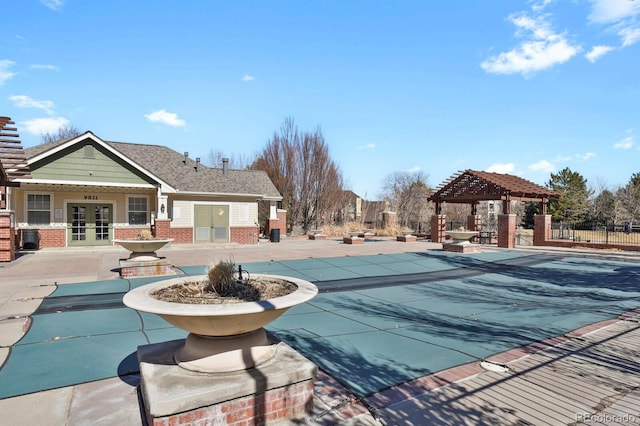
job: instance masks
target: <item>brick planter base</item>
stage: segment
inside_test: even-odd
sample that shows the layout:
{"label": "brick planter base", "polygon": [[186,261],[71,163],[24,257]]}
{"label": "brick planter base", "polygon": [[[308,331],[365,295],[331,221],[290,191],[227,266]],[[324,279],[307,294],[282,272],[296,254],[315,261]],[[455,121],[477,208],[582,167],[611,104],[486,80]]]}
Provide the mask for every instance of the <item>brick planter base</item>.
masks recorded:
{"label": "brick planter base", "polygon": [[446,243],[442,245],[444,251],[460,253],[475,253],[481,251],[481,246],[477,244],[472,244],[462,245],[450,243]]}
{"label": "brick planter base", "polygon": [[354,245],[359,244],[364,244],[365,241],[364,238],[358,237],[344,237],[343,239],[343,243],[346,244],[350,244]]}
{"label": "brick planter base", "polygon": [[138,347],[138,359],[140,363],[141,391],[148,424],[154,426],[205,424],[222,425],[269,425],[289,419],[303,418],[310,413],[313,407],[313,383],[318,370],[315,365],[284,343],[278,343],[274,358],[249,370],[227,373],[210,374],[187,371],[174,364],[173,353],[183,344],[184,340],[166,342]]}
{"label": "brick planter base", "polygon": [[177,273],[171,264],[166,259],[159,259],[157,260],[140,261],[130,260],[120,260],[120,276],[124,278],[133,277],[162,276],[167,275],[176,275]]}

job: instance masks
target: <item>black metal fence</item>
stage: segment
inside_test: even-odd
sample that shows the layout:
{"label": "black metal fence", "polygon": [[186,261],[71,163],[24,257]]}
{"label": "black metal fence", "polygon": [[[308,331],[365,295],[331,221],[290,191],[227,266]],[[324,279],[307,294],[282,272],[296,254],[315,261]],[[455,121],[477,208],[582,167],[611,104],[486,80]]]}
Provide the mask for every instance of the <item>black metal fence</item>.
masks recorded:
{"label": "black metal fence", "polygon": [[551,239],[564,240],[570,240],[580,242],[607,244],[640,245],[640,224],[633,224],[629,222],[620,223],[606,222],[552,222]]}

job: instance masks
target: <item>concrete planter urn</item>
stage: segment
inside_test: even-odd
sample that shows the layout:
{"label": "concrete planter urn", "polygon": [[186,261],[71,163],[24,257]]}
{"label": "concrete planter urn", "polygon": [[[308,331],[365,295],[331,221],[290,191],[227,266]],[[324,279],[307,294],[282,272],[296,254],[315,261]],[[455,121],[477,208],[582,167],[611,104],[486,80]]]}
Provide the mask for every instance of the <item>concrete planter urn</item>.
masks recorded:
{"label": "concrete planter urn", "polygon": [[133,309],[158,315],[174,326],[189,332],[184,345],[174,352],[174,360],[182,368],[196,372],[213,373],[229,372],[249,369],[273,357],[277,346],[270,342],[263,327],[283,314],[288,309],[311,299],[319,293],[317,287],[309,282],[298,278],[259,274],[252,274],[252,280],[263,278],[284,280],[294,284],[298,289],[286,295],[260,301],[222,304],[197,304],[170,302],[158,300],[152,294],[161,288],[207,279],[207,275],[177,278],[145,285],[128,292],[123,299],[124,304]]}
{"label": "concrete planter urn", "polygon": [[158,257],[155,252],[174,240],[170,238],[165,239],[114,239],[113,242],[120,245],[131,252],[129,259],[142,261],[147,260],[156,260]]}
{"label": "concrete planter urn", "polygon": [[478,231],[460,230],[451,230],[449,231],[445,231],[445,234],[453,239],[453,242],[450,244],[463,245],[467,245],[471,244],[470,239],[480,234]]}

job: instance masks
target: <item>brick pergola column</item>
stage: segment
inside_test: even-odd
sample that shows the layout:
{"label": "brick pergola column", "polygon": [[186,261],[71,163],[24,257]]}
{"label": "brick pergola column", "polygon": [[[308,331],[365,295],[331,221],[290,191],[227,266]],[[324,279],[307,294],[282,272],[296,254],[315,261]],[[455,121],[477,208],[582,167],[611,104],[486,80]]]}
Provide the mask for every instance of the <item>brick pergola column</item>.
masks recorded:
{"label": "brick pergola column", "polygon": [[431,217],[431,241],[440,243],[444,242],[446,237],[445,233],[446,219],[446,215],[440,214],[436,214]]}
{"label": "brick pergola column", "polygon": [[382,213],[382,217],[383,227],[385,229],[389,228],[393,228],[397,226],[397,216],[396,212],[393,212],[387,211]]}
{"label": "brick pergola column", "polygon": [[551,238],[551,215],[542,214],[540,215],[534,215],[534,222],[533,245],[538,246],[542,245]]}
{"label": "brick pergola column", "polygon": [[13,222],[11,216],[13,212],[7,211],[0,211],[0,262],[9,262],[15,260],[15,230],[13,226]]}
{"label": "brick pergola column", "polygon": [[497,246],[503,248],[514,248],[516,239],[516,214],[499,214],[498,217],[498,225]]}

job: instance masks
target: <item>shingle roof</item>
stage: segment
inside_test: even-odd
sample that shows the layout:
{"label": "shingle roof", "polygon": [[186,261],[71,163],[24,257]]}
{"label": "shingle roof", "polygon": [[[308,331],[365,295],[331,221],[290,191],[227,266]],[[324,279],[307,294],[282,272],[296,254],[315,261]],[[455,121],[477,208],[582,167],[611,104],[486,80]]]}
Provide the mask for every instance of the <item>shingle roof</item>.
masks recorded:
{"label": "shingle roof", "polygon": [[260,194],[270,197],[280,198],[280,194],[264,171],[256,170],[246,170],[228,169],[226,176],[222,168],[212,168],[202,165],[191,159],[187,159],[186,163],[183,155],[167,147],[162,146],[115,142],[107,142],[111,147],[182,192],[220,193],[231,194]]}
{"label": "shingle roof", "polygon": [[526,201],[539,201],[545,199],[558,198],[559,194],[549,189],[519,177],[511,175],[470,170],[466,170],[453,176],[440,187],[428,200],[438,202],[463,203],[484,200],[499,200],[510,199]]}
{"label": "shingle roof", "polygon": [[[143,169],[152,174],[180,192],[211,194],[246,194],[263,196],[267,198],[281,199],[281,196],[272,182],[264,171],[228,169],[226,175],[222,168],[213,168],[198,164],[196,170],[196,161],[187,158],[186,164],[184,155],[165,146],[105,141],[104,143]],[[34,146],[26,150],[27,158],[33,158],[57,147],[71,139],[67,139]]]}

